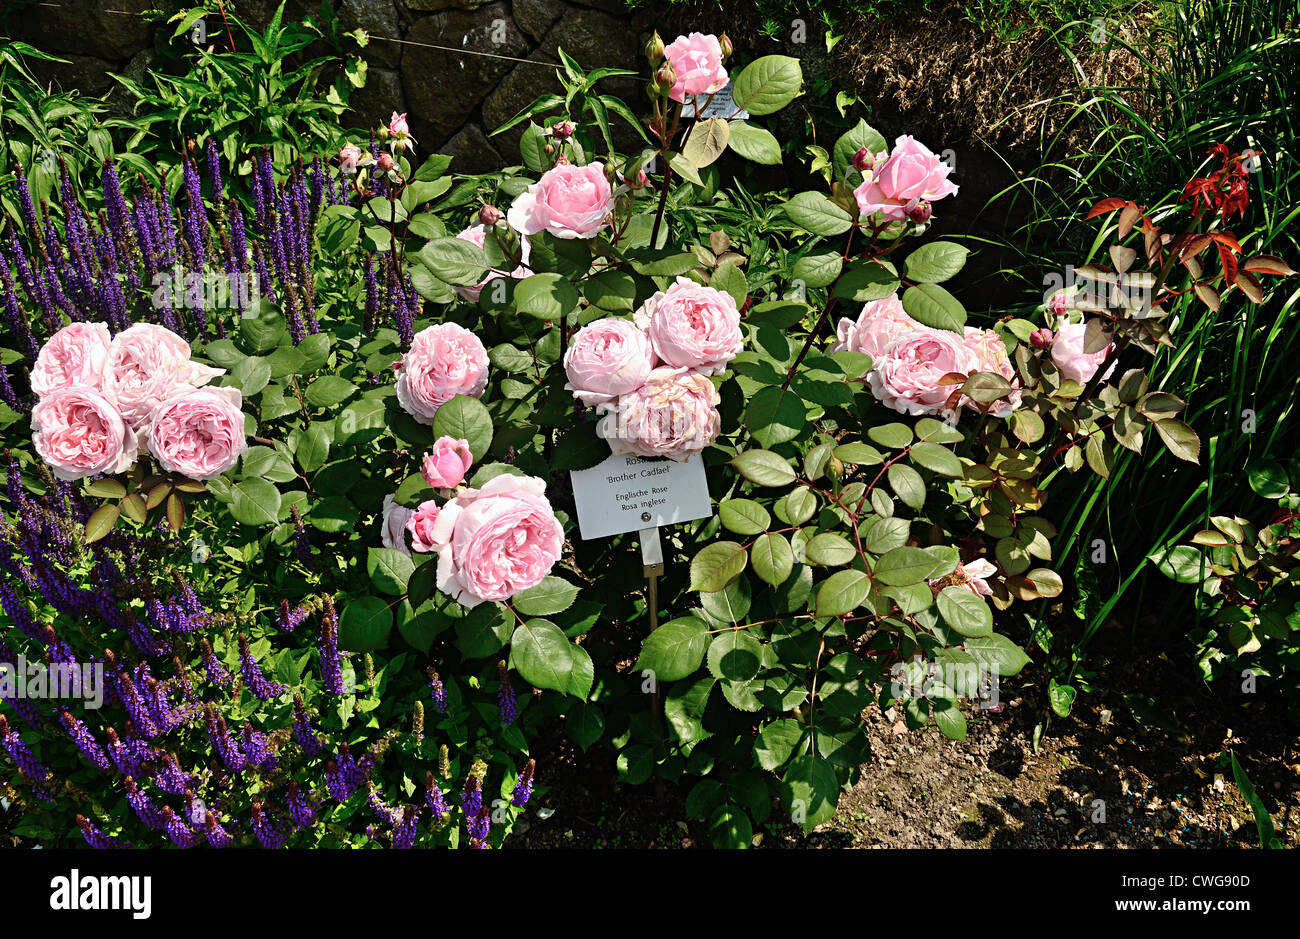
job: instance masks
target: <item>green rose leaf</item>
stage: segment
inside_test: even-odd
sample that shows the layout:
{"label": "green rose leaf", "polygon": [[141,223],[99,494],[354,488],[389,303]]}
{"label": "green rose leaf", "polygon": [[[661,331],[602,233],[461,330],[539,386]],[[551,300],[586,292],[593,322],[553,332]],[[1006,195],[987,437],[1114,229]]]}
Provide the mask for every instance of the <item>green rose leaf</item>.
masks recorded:
{"label": "green rose leaf", "polygon": [[544,616],[557,614],[569,608],[580,592],[580,588],[556,576],[548,575],[538,584],[517,594],[512,598],[512,602],[518,612],[526,616]]}
{"label": "green rose leaf", "polygon": [[902,303],[906,312],[922,324],[934,328],[961,333],[966,321],[966,311],[960,301],[944,288],[936,284],[923,283],[907,288],[902,297]]}
{"label": "green rose leaf", "polygon": [[709,647],[709,635],[704,623],[692,617],[685,617],[661,625],[646,638],[635,667],[636,671],[653,671],[658,681],[675,681],[687,677],[699,667]]}
{"label": "green rose leaf", "polygon": [[489,266],[487,257],[482,248],[463,239],[455,237],[442,237],[428,242],[417,253],[416,258],[441,280],[449,284],[464,286],[473,286],[480,283]]}
{"label": "green rose leaf", "polygon": [[373,585],[381,592],[393,596],[404,596],[407,592],[407,586],[415,567],[414,562],[409,554],[396,549],[380,547],[372,547],[368,549],[367,562],[367,572]]}
{"label": "green rose leaf", "polygon": [[793,570],[794,556],[789,542],[782,534],[767,533],[760,536],[754,543],[751,549],[752,564],[760,579],[773,586],[783,584]]}
{"label": "green rose leaf", "polygon": [[734,120],[730,122],[730,142],[731,149],[746,159],[760,164],[775,165],[783,162],[779,143],[769,131],[744,121]]}
{"label": "green rose leaf", "polygon": [[786,106],[800,94],[803,81],[800,61],[795,58],[778,55],[768,55],[756,59],[743,69],[735,78],[733,89],[733,100],[737,107],[757,116],[771,114]]}
{"label": "green rose leaf", "polygon": [[915,283],[939,283],[947,280],[956,275],[963,267],[969,252],[967,248],[950,242],[936,241],[923,245],[912,252],[904,262],[904,277]]}
{"label": "green rose leaf", "polygon": [[782,486],[794,481],[796,476],[788,460],[769,450],[751,450],[737,455],[731,462],[745,479],[756,485],[771,487]]}
{"label": "green rose leaf", "polygon": [[355,599],[347,604],[340,617],[339,628],[339,642],[341,647],[349,651],[360,652],[372,651],[385,645],[393,624],[393,615],[388,602],[380,597],[366,596]]}
{"label": "green rose leaf", "polygon": [[282,496],[273,484],[263,479],[254,477],[241,480],[232,487],[232,499],[230,505],[230,513],[239,523],[256,526],[273,525],[278,523]]}
{"label": "green rose leaf", "polygon": [[936,605],[946,624],[960,634],[967,637],[986,637],[992,635],[993,619],[991,610],[985,600],[963,586],[953,585],[943,589],[936,599]]}
{"label": "green rose leaf", "polygon": [[728,541],[720,541],[708,545],[692,559],[690,571],[690,589],[702,592],[716,592],[723,589],[745,570],[748,554],[742,545]]}
{"label": "green rose leaf", "polygon": [[560,320],[577,307],[580,300],[579,292],[563,275],[556,273],[543,273],[532,275],[519,281],[515,288],[514,299],[517,312],[550,321]]}
{"label": "green rose leaf", "polygon": [[478,399],[463,395],[455,395],[437,409],[432,424],[432,433],[435,439],[444,436],[466,440],[474,461],[481,461],[491,444],[493,433],[493,424],[488,410]]}
{"label": "green rose leaf", "polygon": [[816,615],[822,617],[848,614],[861,606],[870,593],[871,580],[864,572],[856,570],[843,570],[835,573],[823,583],[818,592],[816,604]]}

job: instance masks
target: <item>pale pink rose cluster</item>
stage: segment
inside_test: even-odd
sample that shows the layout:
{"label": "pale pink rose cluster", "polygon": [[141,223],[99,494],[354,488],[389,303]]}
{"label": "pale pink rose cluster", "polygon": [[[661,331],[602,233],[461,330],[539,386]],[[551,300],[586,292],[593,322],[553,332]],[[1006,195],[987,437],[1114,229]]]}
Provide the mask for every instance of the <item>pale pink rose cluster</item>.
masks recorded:
{"label": "pale pink rose cluster", "polygon": [[396,392],[400,406],[421,423],[431,424],[439,407],[456,395],[480,397],[486,387],[488,379],[488,360],[485,347],[474,333],[454,322],[431,325],[415,335],[410,349],[393,365],[397,375]]}
{"label": "pale pink rose cluster", "polygon": [[897,138],[893,151],[887,155],[881,154],[855,162],[862,165],[863,181],[853,193],[863,216],[883,215],[888,220],[900,221],[910,219],[921,224],[930,218],[932,203],[958,192],[958,187],[948,179],[951,167],[909,134]]}
{"label": "pale pink rose cluster", "polygon": [[566,386],[582,403],[596,407],[603,416],[598,431],[610,444],[612,452],[667,457],[682,462],[711,444],[720,431],[719,394],[708,376],[722,372],[743,346],[739,310],[730,294],[680,278],[665,291],[657,292],[636,311],[632,320],[612,316],[587,324],[574,335],[563,361],[568,379]]}
{"label": "pale pink rose cluster", "polygon": [[[493,280],[506,276],[516,279],[526,278],[531,272],[528,266],[531,259],[531,242],[524,236],[521,240],[521,263],[511,271],[490,269],[481,281],[475,286],[453,286],[453,290],[464,298],[472,302],[477,302],[484,287]],[[464,229],[456,237],[480,248],[484,247],[490,226],[481,222]]]}
{"label": "pale pink rose cluster", "polygon": [[112,336],[106,324],[78,322],[61,329],[41,348],[31,374],[31,386],[40,398],[32,413],[34,447],[59,478],[72,480],[98,474],[122,472],[135,461],[143,448],[166,470],[194,479],[210,479],[233,467],[246,448],[241,394],[237,389],[203,387],[224,371],[192,361],[189,344],[180,336],[157,324],[140,323]]}
{"label": "pale pink rose cluster", "polygon": [[[1016,374],[1005,346],[996,332],[967,327],[962,334],[926,327],[907,314],[896,294],[866,304],[856,319],[842,318],[837,326],[837,340],[831,352],[850,350],[865,353],[873,358],[868,383],[875,398],[901,413],[916,415],[943,412],[956,386],[942,383],[943,376],[951,373],[992,372],[1015,384]],[[1004,418],[1021,405],[1021,394],[1018,389],[994,404],[989,413]],[[971,400],[962,398],[961,404],[975,406]]]}
{"label": "pale pink rose cluster", "polygon": [[525,235],[549,232],[555,237],[565,239],[592,239],[607,227],[608,218],[614,207],[614,193],[603,166],[600,162],[579,166],[562,161],[542,175],[540,179],[516,197],[507,213],[507,221],[511,228]]}
{"label": "pale pink rose cluster", "polygon": [[997,566],[983,557],[973,561],[958,564],[954,573],[946,577],[933,579],[927,582],[936,594],[947,586],[959,586],[978,596],[989,597],[994,593],[987,580],[998,573]]}
{"label": "pale pink rose cluster", "polygon": [[501,474],[479,488],[461,488],[440,507],[434,499],[423,502],[414,510],[395,505],[390,497],[385,500],[381,528],[383,545],[407,551],[403,531],[411,535],[410,550],[421,553],[437,552],[437,588],[469,609],[484,601],[502,601],[541,582],[562,555],[565,533],[545,494],[545,481],[534,477]]}

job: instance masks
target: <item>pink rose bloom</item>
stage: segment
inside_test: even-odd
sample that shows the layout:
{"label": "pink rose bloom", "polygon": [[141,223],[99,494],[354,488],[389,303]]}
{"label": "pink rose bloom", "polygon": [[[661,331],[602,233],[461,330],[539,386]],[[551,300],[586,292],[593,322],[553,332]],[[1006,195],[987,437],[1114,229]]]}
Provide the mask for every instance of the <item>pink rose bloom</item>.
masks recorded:
{"label": "pink rose bloom", "polygon": [[545,173],[539,181],[515,198],[507,214],[509,226],[527,236],[548,230],[557,238],[582,239],[593,238],[606,227],[606,219],[614,205],[613,193],[602,163],[593,163],[581,167],[566,163],[560,163]]}
{"label": "pink rose bloom", "polygon": [[616,402],[600,406],[605,415],[598,426],[599,434],[609,442],[613,453],[630,453],[643,456],[662,456],[681,462],[712,444],[720,432],[719,395],[710,379],[700,371],[682,368],[660,367],[652,371],[644,384],[635,391],[619,397]]}
{"label": "pink rose bloom", "polygon": [[884,355],[891,344],[904,333],[922,325],[905,312],[897,294],[866,303],[862,309],[856,321],[847,317],[840,319],[837,328],[837,341],[831,348],[832,353],[842,351],[855,351],[867,354],[874,360]]}
{"label": "pink rose bloom", "polygon": [[240,393],[236,388],[220,387],[185,391],[156,406],[145,429],[149,451],[165,471],[177,473],[191,479],[200,480],[215,478],[233,467],[247,448]]}
{"label": "pink rose bloom", "polygon": [[394,111],[391,114],[388,128],[390,135],[398,137],[402,136],[409,135],[410,131],[405,111],[400,114]]}
{"label": "pink rose bloom", "polygon": [[100,473],[111,474],[123,472],[134,462],[139,452],[136,434],[107,399],[93,389],[82,385],[56,390],[43,397],[32,410],[33,443],[36,451],[60,479],[73,480]]}
{"label": "pink rose bloom", "polygon": [[[1064,378],[1086,385],[1092,378],[1113,349],[1113,342],[1098,352],[1088,353],[1084,351],[1084,337],[1086,326],[1083,322],[1075,324],[1062,321],[1058,326],[1050,348],[1051,358]],[[1107,380],[1114,371],[1117,363],[1113,363],[1101,380]]]}
{"label": "pink rose bloom", "polygon": [[893,152],[868,172],[863,182],[854,192],[861,214],[865,216],[880,214],[891,220],[905,220],[922,202],[931,203],[958,192],[958,187],[947,180],[951,168],[926,147],[908,134],[897,138]]}
{"label": "pink rose bloom", "polygon": [[564,540],[563,529],[545,495],[545,483],[542,479],[504,474],[492,479],[480,489],[463,490],[443,507],[433,528],[431,543],[438,554],[437,587],[467,608],[483,602],[504,600],[541,582],[561,556]]}
{"label": "pink rose bloom", "polygon": [[406,543],[405,537],[406,525],[415,512],[411,509],[396,504],[393,495],[389,494],[384,497],[381,515],[381,543],[383,547],[399,550],[408,555],[412,553]]}
{"label": "pink rose bloom", "polygon": [[707,375],[721,373],[732,358],[743,349],[739,312],[732,295],[711,287],[702,286],[684,277],[679,277],[666,291],[658,292],[648,299],[634,315],[635,324],[647,330],[654,351],[665,364],[681,368],[698,368]]}
{"label": "pink rose bloom", "polygon": [[[1013,384],[1018,384],[1016,372],[1001,338],[995,331],[966,327],[963,338],[964,345],[974,353],[978,362],[978,371],[998,374]],[[1000,418],[1006,418],[1021,405],[1022,396],[1020,390],[1015,390],[1008,397],[998,400],[988,413]],[[973,404],[967,399],[962,403]]]}
{"label": "pink rose bloom", "polygon": [[687,95],[707,95],[715,93],[725,86],[729,77],[723,65],[723,56],[720,42],[716,36],[693,32],[686,36],[680,36],[664,48],[664,52],[676,75],[676,82],[668,94],[671,99],[678,102],[684,102]]}
{"label": "pink rose bloom", "polygon": [[111,334],[106,323],[74,322],[57,331],[41,348],[30,374],[30,385],[33,392],[42,397],[61,389],[77,386],[100,390],[109,353]]}
{"label": "pink rose bloom", "polygon": [[154,407],[184,390],[198,388],[224,373],[223,369],[214,368],[191,361],[191,346],[176,333],[156,324],[138,323],[117,334],[112,340],[102,387],[104,395],[113,402],[122,416],[136,430],[146,422]]}
{"label": "pink rose bloom", "polygon": [[1058,315],[1064,315],[1068,311],[1069,305],[1069,299],[1065,290],[1058,290],[1052,294],[1048,301],[1047,306],[1050,311]]}
{"label": "pink rose bloom", "polygon": [[435,441],[432,449],[425,455],[422,466],[422,475],[428,485],[434,488],[454,488],[461,483],[473,463],[468,441],[443,435]]}
{"label": "pink rose bloom", "polygon": [[443,323],[427,327],[415,336],[411,348],[393,367],[398,374],[396,389],[399,404],[420,423],[431,424],[438,407],[457,394],[480,397],[488,381],[488,358],[483,344],[472,332],[455,323]]}
{"label": "pink rose bloom", "polygon": [[338,155],[339,164],[341,169],[345,172],[350,174],[355,172],[362,157],[362,152],[359,146],[350,144],[341,148]]}
{"label": "pink rose bloom", "polygon": [[940,384],[940,379],[947,373],[968,373],[978,369],[978,361],[974,353],[963,344],[962,337],[953,332],[920,326],[901,335],[880,359],[875,362],[869,377],[870,388],[877,400],[901,413],[916,415],[942,412],[948,399],[958,386]]}
{"label": "pink rose bloom", "polygon": [[581,328],[573,337],[563,359],[568,381],[565,387],[587,406],[595,406],[609,401],[616,397],[633,391],[645,382],[656,362],[648,334],[631,321],[620,317],[608,317],[592,322]]}
{"label": "pink rose bloom", "polygon": [[933,579],[927,582],[937,592],[945,586],[961,586],[978,596],[991,597],[993,592],[986,580],[997,573],[997,567],[986,559],[981,558],[964,564],[959,563],[955,572],[947,577]]}
{"label": "pink rose bloom", "polygon": [[[462,297],[472,302],[477,302],[484,287],[493,280],[507,276],[517,279],[525,278],[533,272],[527,267],[531,254],[531,244],[525,236],[521,241],[521,264],[512,271],[490,269],[481,282],[475,286],[471,287],[453,285],[452,289]],[[489,226],[482,224],[470,226],[455,237],[482,248],[485,244]]]}
{"label": "pink rose bloom", "polygon": [[421,503],[410,515],[405,524],[406,530],[412,534],[411,550],[421,553],[429,553],[436,550],[434,539],[436,523],[440,516],[440,509],[434,501],[430,500]]}

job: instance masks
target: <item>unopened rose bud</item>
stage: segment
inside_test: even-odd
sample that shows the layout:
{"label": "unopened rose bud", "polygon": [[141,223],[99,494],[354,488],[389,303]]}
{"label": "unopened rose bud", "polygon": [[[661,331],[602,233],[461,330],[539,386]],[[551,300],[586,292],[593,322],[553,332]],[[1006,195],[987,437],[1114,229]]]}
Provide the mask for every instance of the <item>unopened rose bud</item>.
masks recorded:
{"label": "unopened rose bud", "polygon": [[635,191],[639,191],[645,188],[649,183],[649,179],[643,170],[638,170],[634,178],[628,179],[625,176],[625,182],[629,189]]}
{"label": "unopened rose bud", "polygon": [[554,146],[549,143],[544,146],[544,152],[548,155],[554,154]]}
{"label": "unopened rose bud", "polygon": [[1041,328],[1033,331],[1030,335],[1029,340],[1033,348],[1042,349],[1046,349],[1050,347],[1054,338],[1053,332],[1049,329],[1045,328]]}
{"label": "unopened rose bud", "polygon": [[662,39],[656,31],[648,42],[645,48],[645,52],[647,59],[652,67],[657,66],[665,58],[665,45]]}
{"label": "unopened rose bud", "polygon": [[1067,294],[1063,291],[1056,291],[1048,301],[1048,307],[1053,314],[1064,315],[1068,310],[1069,305]]}
{"label": "unopened rose bud", "polygon": [[927,201],[921,199],[915,206],[908,210],[907,214],[909,219],[916,224],[924,224],[930,219],[932,212],[931,204]]}
{"label": "unopened rose bud", "polygon": [[671,62],[665,61],[656,74],[656,85],[660,91],[666,94],[672,90],[676,83],[677,79],[674,67]]}
{"label": "unopened rose bud", "polygon": [[842,461],[832,455],[828,460],[826,467],[827,475],[834,481],[838,481],[843,478],[844,466]]}
{"label": "unopened rose bud", "polygon": [[380,126],[376,132],[376,136],[381,140],[386,140],[389,135],[389,130],[387,126]]}
{"label": "unopened rose bud", "polygon": [[490,227],[494,225],[503,218],[503,213],[500,209],[493,205],[484,205],[479,211],[479,220],[482,225]]}
{"label": "unopened rose bud", "polygon": [[377,159],[377,165],[381,171],[386,172],[393,169],[394,165],[394,161],[391,155],[387,153],[381,153]]}
{"label": "unopened rose bud", "polygon": [[722,54],[722,62],[724,62],[730,57],[734,50],[733,44],[725,32],[719,38],[719,43]]}
{"label": "unopened rose bud", "polygon": [[852,163],[855,169],[864,173],[873,167],[875,159],[874,154],[867,147],[862,147],[853,156]]}
{"label": "unopened rose bud", "polygon": [[551,128],[553,136],[557,139],[563,140],[573,135],[576,129],[576,125],[572,122],[566,120],[558,122]]}

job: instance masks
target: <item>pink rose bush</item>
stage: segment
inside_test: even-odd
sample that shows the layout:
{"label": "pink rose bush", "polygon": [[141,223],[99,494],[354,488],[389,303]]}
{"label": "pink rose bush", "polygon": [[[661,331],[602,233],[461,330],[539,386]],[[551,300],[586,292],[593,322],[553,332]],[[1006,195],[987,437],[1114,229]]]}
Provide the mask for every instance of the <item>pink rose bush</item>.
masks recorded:
{"label": "pink rose bush", "polygon": [[728,83],[728,75],[723,63],[725,57],[719,40],[716,36],[693,32],[685,36],[680,36],[664,48],[664,54],[672,67],[676,80],[668,94],[671,99],[678,102],[685,102],[687,96],[710,95],[718,91]]}
{"label": "pink rose bush", "polygon": [[581,167],[562,162],[546,172],[539,181],[515,198],[506,216],[510,227],[526,236],[545,231],[561,239],[592,239],[607,227],[607,220],[614,206],[614,194],[602,163],[596,162]]}
{"label": "pink rose bush", "polygon": [[437,588],[469,609],[483,602],[502,601],[541,582],[562,555],[564,531],[545,495],[545,483],[539,478],[504,474],[494,477],[479,489],[465,488],[441,506],[426,500],[407,519],[405,526],[412,537],[411,549],[420,553],[437,552]]}
{"label": "pink rose bush", "polygon": [[435,441],[432,449],[425,455],[421,471],[424,479],[431,488],[451,489],[461,484],[473,462],[468,441],[443,435]]}
{"label": "pink rose bush", "polygon": [[123,473],[138,456],[138,437],[110,401],[94,389],[83,385],[62,388],[42,397],[32,410],[33,444],[36,451],[60,479],[73,480],[96,474]]}
{"label": "pink rose bush", "polygon": [[152,413],[145,431],[149,450],[163,469],[197,480],[211,479],[234,467],[247,448],[240,392],[233,388],[207,388],[183,392],[157,406]]}
{"label": "pink rose bush", "polygon": [[[531,245],[527,238],[521,238],[521,263],[512,271],[503,271],[491,269],[477,285],[470,287],[453,285],[452,289],[462,297],[472,302],[477,302],[483,289],[488,283],[501,277],[508,277],[519,279],[529,276],[531,272],[528,267],[531,256]],[[456,237],[480,248],[484,247],[489,229],[489,224],[481,223],[469,227],[459,233]]]}
{"label": "pink rose bush", "polygon": [[103,393],[117,406],[120,413],[135,428],[141,427],[158,404],[183,390],[202,387],[225,371],[191,361],[191,348],[184,339],[162,326],[139,322],[113,337],[103,381]]}
{"label": "pink rose bush", "polygon": [[721,397],[706,374],[696,369],[661,366],[650,373],[645,383],[631,393],[618,397],[616,404],[601,406],[606,412],[598,431],[609,442],[614,453],[630,453],[648,457],[661,456],[683,462],[714,442],[720,431],[721,418],[717,408]]}
{"label": "pink rose bush", "polygon": [[586,405],[593,406],[605,403],[623,394],[633,392],[646,381],[656,362],[650,338],[644,330],[627,318],[607,317],[587,324],[574,335],[562,360],[569,382],[564,386]]}
{"label": "pink rose bush", "polygon": [[101,390],[111,347],[111,334],[106,323],[74,322],[55,333],[40,349],[30,377],[32,391],[42,397],[63,389],[78,386]]}
{"label": "pink rose bush", "polygon": [[[1091,380],[1112,351],[1113,342],[1097,352],[1091,353],[1084,351],[1086,323],[1072,323],[1062,320],[1058,325],[1050,345],[1051,359],[1064,378],[1085,385]],[[1113,362],[1102,379],[1108,379],[1116,368]]]}
{"label": "pink rose bush", "polygon": [[241,392],[234,388],[206,389],[206,385],[225,371],[192,361],[190,345],[174,332],[156,324],[138,323],[112,337],[107,324],[78,322],[61,328],[42,346],[32,373],[32,387],[40,398],[32,413],[35,449],[62,479],[75,479],[96,474],[122,472],[136,460],[142,447],[166,470],[195,479],[210,479],[232,468],[246,448]]}
{"label": "pink rose bush", "polygon": [[866,303],[856,320],[846,317],[840,319],[837,328],[837,340],[830,352],[855,351],[870,355],[873,360],[882,356],[899,336],[922,325],[905,312],[897,293],[885,298]]}
{"label": "pink rose bush", "polygon": [[[883,215],[887,220],[902,221],[911,218],[920,222],[929,218],[929,205],[957,192],[959,188],[947,178],[952,169],[925,146],[910,135],[897,137],[894,150],[885,157],[877,156],[871,167],[863,171],[865,180],[853,192],[862,216]],[[919,210],[925,218],[914,217]]]}
{"label": "pink rose bush", "polygon": [[[1002,339],[994,330],[966,327],[963,334],[963,343],[974,355],[977,362],[977,371],[997,374],[1014,385],[1018,382],[1016,372]],[[988,413],[1000,418],[1006,418],[1020,406],[1022,397],[1020,390],[1014,390],[1011,394],[994,402]],[[967,399],[964,403],[974,404]]]}
{"label": "pink rose bush", "polygon": [[410,350],[393,366],[397,374],[396,390],[399,404],[420,423],[431,424],[439,407],[455,395],[480,396],[486,387],[488,379],[488,360],[485,347],[475,334],[455,323],[443,323],[428,327],[415,335]]}
{"label": "pink rose bush", "polygon": [[566,386],[582,404],[596,407],[601,416],[597,432],[610,443],[611,452],[666,457],[683,462],[713,443],[720,431],[719,394],[709,376],[724,372],[729,362],[744,348],[739,311],[731,295],[680,276],[667,290],[657,292],[638,309],[631,320],[609,316],[586,325],[575,334],[565,354]]}
{"label": "pink rose bush", "polygon": [[428,553],[435,550],[435,526],[441,512],[435,501],[429,500],[422,503],[406,517],[405,527],[412,537],[411,550],[420,553]]}
{"label": "pink rose bush", "polygon": [[702,286],[685,277],[680,277],[665,291],[657,292],[641,306],[634,316],[636,324],[647,331],[656,355],[665,363],[674,367],[699,369],[706,374],[719,374],[743,348],[739,311],[731,295],[712,287]]}
{"label": "pink rose bush", "polygon": [[946,409],[948,400],[957,386],[941,384],[943,376],[950,373],[967,373],[978,370],[978,360],[961,336],[952,332],[921,326],[902,334],[874,364],[869,376],[870,389],[877,400],[899,412],[914,415],[941,413]]}

